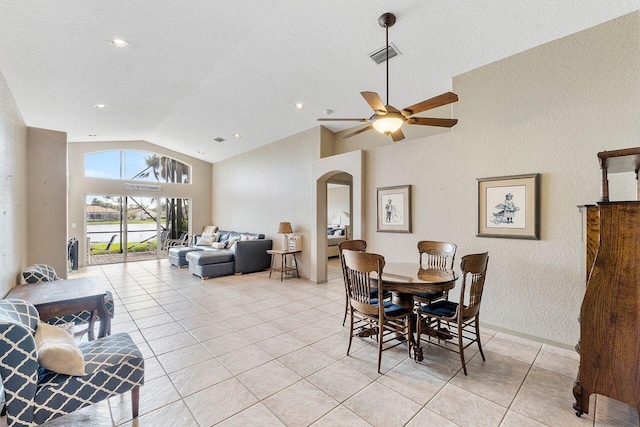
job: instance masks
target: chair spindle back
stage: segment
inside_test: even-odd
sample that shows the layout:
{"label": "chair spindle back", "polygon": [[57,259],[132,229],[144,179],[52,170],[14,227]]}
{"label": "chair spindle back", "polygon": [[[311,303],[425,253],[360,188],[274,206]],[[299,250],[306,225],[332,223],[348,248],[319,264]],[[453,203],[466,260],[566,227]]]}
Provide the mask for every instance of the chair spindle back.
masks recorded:
{"label": "chair spindle back", "polygon": [[453,269],[454,260],[457,248],[455,244],[446,242],[424,241],[420,241],[417,246],[419,251],[421,267],[427,269],[445,269],[449,270]]}
{"label": "chair spindle back", "polygon": [[474,316],[478,313],[480,308],[486,275],[489,256],[487,251],[484,253],[467,255],[463,257],[460,263],[463,277],[460,294],[460,307],[464,307],[465,296],[467,285],[467,277],[470,277],[469,292],[469,301],[463,311],[463,318]]}

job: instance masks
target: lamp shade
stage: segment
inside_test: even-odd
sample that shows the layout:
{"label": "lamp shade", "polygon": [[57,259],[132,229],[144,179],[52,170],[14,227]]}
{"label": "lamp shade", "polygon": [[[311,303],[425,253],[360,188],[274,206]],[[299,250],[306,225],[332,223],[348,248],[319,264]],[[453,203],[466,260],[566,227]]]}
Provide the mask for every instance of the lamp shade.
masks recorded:
{"label": "lamp shade", "polygon": [[292,229],[291,223],[289,222],[280,222],[278,230],[278,234],[289,234],[293,232]]}
{"label": "lamp shade", "polygon": [[404,122],[404,117],[399,113],[393,112],[389,112],[388,114],[375,118],[372,124],[375,130],[379,132],[387,135],[393,133],[399,129]]}

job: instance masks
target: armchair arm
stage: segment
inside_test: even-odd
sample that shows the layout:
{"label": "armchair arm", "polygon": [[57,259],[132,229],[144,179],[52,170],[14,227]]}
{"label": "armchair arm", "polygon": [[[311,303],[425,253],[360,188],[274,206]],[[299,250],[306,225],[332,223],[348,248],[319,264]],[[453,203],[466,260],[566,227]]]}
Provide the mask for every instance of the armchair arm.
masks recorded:
{"label": "armchair arm", "polygon": [[38,315],[36,310],[31,304],[17,300],[5,300],[0,302],[0,376],[2,380],[6,400],[7,420],[8,426],[21,425],[32,425],[34,416],[34,400],[36,391],[38,364],[35,343],[32,331],[35,327]]}

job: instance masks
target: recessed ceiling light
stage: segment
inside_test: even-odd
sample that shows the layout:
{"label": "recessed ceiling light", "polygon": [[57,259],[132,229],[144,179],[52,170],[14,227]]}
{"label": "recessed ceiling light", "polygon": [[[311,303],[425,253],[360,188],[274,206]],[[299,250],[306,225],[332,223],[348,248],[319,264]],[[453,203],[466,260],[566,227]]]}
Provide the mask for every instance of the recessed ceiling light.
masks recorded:
{"label": "recessed ceiling light", "polygon": [[89,137],[94,137],[98,135],[94,133],[92,134],[88,134]]}
{"label": "recessed ceiling light", "polygon": [[105,104],[95,104],[95,108],[102,109],[107,108],[107,105]]}
{"label": "recessed ceiling light", "polygon": [[198,151],[198,154],[205,154],[205,152],[203,151]]}
{"label": "recessed ceiling light", "polygon": [[110,43],[112,46],[122,48],[127,46],[128,44],[129,43],[125,40],[116,38],[111,40]]}
{"label": "recessed ceiling light", "polygon": [[331,109],[324,109],[323,112],[324,114],[329,115],[333,113],[333,110]]}
{"label": "recessed ceiling light", "polygon": [[240,134],[236,133],[235,133],[232,135],[236,138],[240,138],[241,136]]}
{"label": "recessed ceiling light", "polygon": [[295,103],[294,106],[295,109],[300,110],[304,109],[305,105],[299,102],[297,103]]}

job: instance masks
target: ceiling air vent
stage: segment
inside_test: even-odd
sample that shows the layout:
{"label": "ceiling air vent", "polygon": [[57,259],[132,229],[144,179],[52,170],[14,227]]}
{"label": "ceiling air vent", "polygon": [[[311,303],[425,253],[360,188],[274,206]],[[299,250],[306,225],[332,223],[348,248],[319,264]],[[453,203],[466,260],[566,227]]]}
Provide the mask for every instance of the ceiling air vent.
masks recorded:
{"label": "ceiling air vent", "polygon": [[[387,48],[383,47],[369,54],[369,56],[375,63],[380,64],[386,62],[386,49]],[[401,54],[398,50],[393,43],[389,43],[389,59],[390,59]]]}
{"label": "ceiling air vent", "polygon": [[222,142],[226,140],[220,137],[216,137],[215,139],[214,137],[214,141],[221,143]]}

